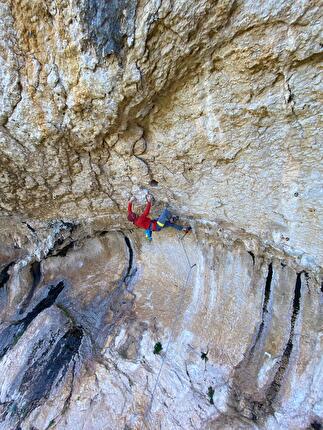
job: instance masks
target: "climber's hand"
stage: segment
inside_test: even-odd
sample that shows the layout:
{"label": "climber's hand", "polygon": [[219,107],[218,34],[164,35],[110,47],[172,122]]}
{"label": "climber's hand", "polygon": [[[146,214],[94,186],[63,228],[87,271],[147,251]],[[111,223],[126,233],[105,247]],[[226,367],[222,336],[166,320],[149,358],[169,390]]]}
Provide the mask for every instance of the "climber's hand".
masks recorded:
{"label": "climber's hand", "polygon": [[133,195],[130,199],[130,202],[133,203],[136,199]]}

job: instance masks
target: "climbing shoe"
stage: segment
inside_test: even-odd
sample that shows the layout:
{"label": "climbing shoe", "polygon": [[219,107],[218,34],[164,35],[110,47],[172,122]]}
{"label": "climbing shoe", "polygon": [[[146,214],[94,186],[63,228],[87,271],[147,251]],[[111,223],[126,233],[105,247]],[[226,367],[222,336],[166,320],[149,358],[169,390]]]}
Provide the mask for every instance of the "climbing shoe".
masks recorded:
{"label": "climbing shoe", "polygon": [[189,226],[183,228],[183,232],[187,233],[193,229]]}
{"label": "climbing shoe", "polygon": [[173,216],[170,218],[170,222],[174,223],[179,220],[179,216]]}
{"label": "climbing shoe", "polygon": [[146,229],[148,230],[145,230],[145,236],[148,241],[152,241],[152,231],[150,229]]}

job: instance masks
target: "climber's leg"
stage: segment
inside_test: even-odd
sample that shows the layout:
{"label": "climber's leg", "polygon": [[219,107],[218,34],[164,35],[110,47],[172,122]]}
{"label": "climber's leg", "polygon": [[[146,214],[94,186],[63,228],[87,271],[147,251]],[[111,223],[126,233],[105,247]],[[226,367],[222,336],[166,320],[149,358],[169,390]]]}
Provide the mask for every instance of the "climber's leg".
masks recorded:
{"label": "climber's leg", "polygon": [[161,228],[163,228],[164,227],[166,222],[170,219],[171,215],[170,211],[166,208],[162,211],[162,212],[158,219],[157,220],[157,226]]}
{"label": "climber's leg", "polygon": [[179,231],[181,231],[185,229],[185,227],[183,226],[178,225],[173,223],[169,221],[166,221],[164,227],[164,228],[169,227],[173,228]]}

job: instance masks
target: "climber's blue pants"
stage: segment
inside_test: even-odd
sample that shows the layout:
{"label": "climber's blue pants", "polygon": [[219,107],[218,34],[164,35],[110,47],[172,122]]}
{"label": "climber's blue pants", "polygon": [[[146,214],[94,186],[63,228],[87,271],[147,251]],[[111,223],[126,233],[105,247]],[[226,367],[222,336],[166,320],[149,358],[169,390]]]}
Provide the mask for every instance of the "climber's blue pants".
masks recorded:
{"label": "climber's blue pants", "polygon": [[166,222],[171,218],[171,214],[169,210],[166,207],[162,212],[158,219],[157,220],[157,226],[161,227],[161,228],[165,226]]}
{"label": "climber's blue pants", "polygon": [[169,220],[171,217],[172,216],[170,212],[167,208],[165,208],[157,220],[157,224],[156,226],[157,230],[155,231],[160,231],[162,228],[169,227],[173,228],[180,231],[183,230],[184,227],[180,226],[170,222]]}
{"label": "climber's blue pants", "polygon": [[184,227],[168,221],[167,220],[164,226],[164,228],[169,227],[173,228],[179,231],[182,231]]}

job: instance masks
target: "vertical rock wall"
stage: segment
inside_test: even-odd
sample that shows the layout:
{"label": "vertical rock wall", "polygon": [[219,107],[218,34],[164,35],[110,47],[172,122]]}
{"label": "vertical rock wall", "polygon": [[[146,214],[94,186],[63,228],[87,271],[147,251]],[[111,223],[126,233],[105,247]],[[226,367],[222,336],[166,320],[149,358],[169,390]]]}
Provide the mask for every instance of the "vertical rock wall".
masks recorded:
{"label": "vertical rock wall", "polygon": [[131,192],[139,195],[142,188],[156,192],[156,199],[161,205],[168,201],[174,209],[198,219],[226,223],[233,228],[240,228],[301,259],[304,265],[314,267],[322,263],[320,220],[322,215],[321,194],[321,160],[319,100],[321,85],[319,70],[321,56],[320,15],[318,2],[237,2],[233,0],[187,2],[153,1],[147,2],[112,1],[106,4],[95,1],[55,1],[51,3],[34,1],[1,2],[2,49],[1,84],[2,99],[1,122],[1,213],[41,219],[71,219],[105,217],[106,223],[114,227],[125,227],[126,219],[118,219]]}
{"label": "vertical rock wall", "polygon": [[[1,272],[1,322],[0,331],[1,407],[0,428],[42,429],[46,428],[69,429],[83,426],[88,429],[151,429],[161,427],[167,429],[282,429],[316,429],[322,421],[322,386],[320,329],[322,318],[320,307],[322,292],[316,274],[302,270],[291,258],[228,231],[197,227],[194,234],[184,237],[169,230],[155,235],[153,244],[144,242],[141,233],[103,231],[94,226],[90,229],[54,224],[47,240],[41,239],[36,246],[40,260],[37,264],[31,254],[36,239],[25,231],[25,255],[17,259],[8,245],[6,260],[11,261]],[[42,234],[48,234],[48,227],[42,231],[39,227],[34,233],[40,239]]]}

